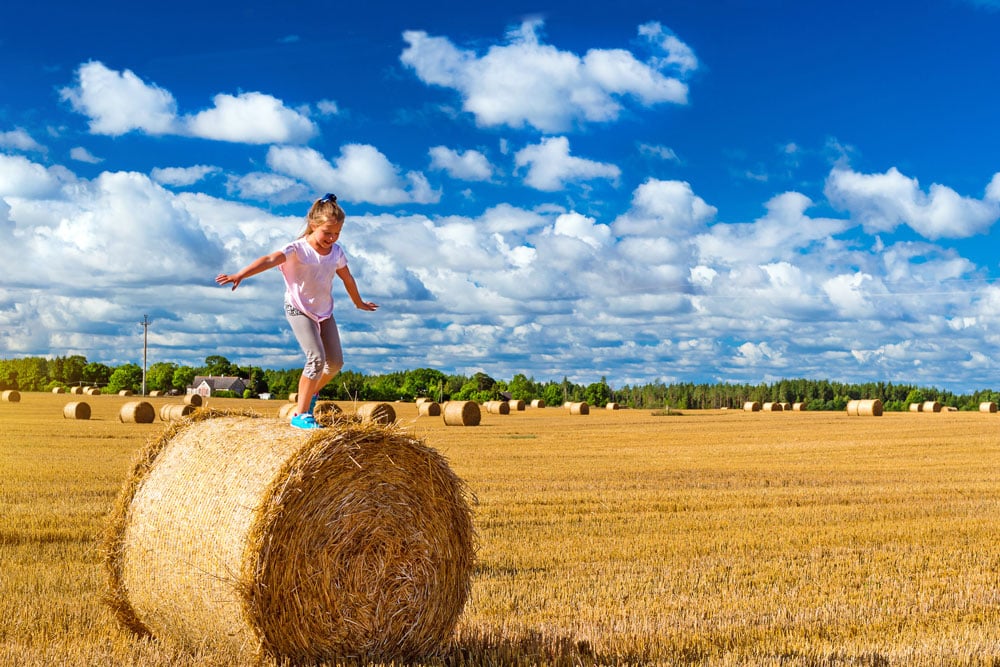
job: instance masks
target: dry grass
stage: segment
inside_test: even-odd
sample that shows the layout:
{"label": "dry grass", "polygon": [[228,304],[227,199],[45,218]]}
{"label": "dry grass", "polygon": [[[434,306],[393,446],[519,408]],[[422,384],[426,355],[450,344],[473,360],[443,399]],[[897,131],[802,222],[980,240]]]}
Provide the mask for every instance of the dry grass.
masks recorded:
{"label": "dry grass", "polygon": [[[1000,661],[1000,542],[996,539],[1000,492],[1000,418],[994,413],[889,413],[871,421],[825,412],[686,411],[678,419],[660,419],[643,410],[597,411],[584,420],[552,407],[502,416],[484,414],[477,428],[448,428],[441,419],[417,418],[416,405],[394,404],[400,423],[446,456],[479,500],[474,509],[480,547],[472,591],[453,644],[431,664],[460,665],[690,664],[695,665],[997,665]],[[0,665],[227,665],[229,661],[204,649],[192,651],[138,638],[119,628],[100,598],[108,586],[100,565],[99,534],[136,453],[165,428],[164,424],[118,424],[119,397],[97,397],[90,421],[64,420],[60,396],[25,392],[20,403],[0,403]],[[282,403],[213,399],[214,407],[246,407],[274,416]]]}

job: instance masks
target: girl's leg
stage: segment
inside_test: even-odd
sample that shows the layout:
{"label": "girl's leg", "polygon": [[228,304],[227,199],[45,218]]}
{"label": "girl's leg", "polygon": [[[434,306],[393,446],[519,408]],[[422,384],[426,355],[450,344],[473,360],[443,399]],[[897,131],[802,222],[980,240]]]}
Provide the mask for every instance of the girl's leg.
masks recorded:
{"label": "girl's leg", "polygon": [[299,381],[298,390],[297,413],[302,414],[308,412],[311,398],[322,386],[324,371],[327,365],[325,349],[325,345],[321,335],[321,326],[310,318],[301,314],[286,314],[286,317],[298,342],[306,357],[306,361]]}
{"label": "girl's leg", "polygon": [[320,331],[326,362],[316,392],[326,385],[339,373],[343,366],[343,353],[337,325],[333,317],[320,323]]}

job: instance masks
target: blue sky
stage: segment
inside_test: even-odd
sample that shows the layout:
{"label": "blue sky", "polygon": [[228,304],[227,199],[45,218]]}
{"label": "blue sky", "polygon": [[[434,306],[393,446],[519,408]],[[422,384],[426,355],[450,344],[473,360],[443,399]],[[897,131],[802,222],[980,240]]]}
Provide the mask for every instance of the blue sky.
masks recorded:
{"label": "blue sky", "polygon": [[122,7],[120,3],[19,3],[0,12],[0,356],[81,354],[108,363],[142,362],[142,315],[151,317],[149,360],[198,364],[215,353],[241,363],[291,369],[301,362],[281,312],[281,277],[274,271],[251,279],[234,293],[213,284],[216,273],[233,271],[297,235],[311,199],[336,192],[349,215],[341,239],[364,298],[381,304],[378,313],[356,311],[338,284],[334,290],[348,368],[373,373],[426,366],[452,372],[594,382],[604,375],[613,386],[647,382],[765,382],[794,377],[910,383],[961,391],[998,386],[1000,139],[998,128],[1000,2],[933,0],[904,3],[673,2],[341,3],[249,1]]}

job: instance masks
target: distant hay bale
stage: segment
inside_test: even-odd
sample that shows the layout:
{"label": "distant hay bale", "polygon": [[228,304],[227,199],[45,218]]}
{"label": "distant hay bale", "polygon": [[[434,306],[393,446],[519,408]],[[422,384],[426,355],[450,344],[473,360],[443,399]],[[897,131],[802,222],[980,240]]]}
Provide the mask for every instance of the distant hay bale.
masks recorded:
{"label": "distant hay bale", "polygon": [[783,404],[779,402],[765,402],[762,407],[763,411],[768,412],[779,412],[783,411]]}
{"label": "distant hay bale", "polygon": [[84,394],[84,388],[80,386],[75,386],[70,388],[70,394],[75,395],[80,395]]}
{"label": "distant hay bale", "polygon": [[934,401],[925,401],[922,405],[922,412],[931,412],[936,413],[941,411],[942,407],[941,403]]}
{"label": "distant hay bale", "polygon": [[427,397],[417,397],[415,400],[415,404],[418,406],[425,402],[430,402],[433,400]]}
{"label": "distant hay bale", "polygon": [[296,392],[292,392],[294,393],[289,393],[288,397],[288,401],[293,403],[297,403],[298,399],[298,393]]}
{"label": "distant hay bale", "polygon": [[63,409],[63,418],[83,420],[89,420],[91,415],[91,408],[86,402],[80,401],[66,403]]}
{"label": "distant hay bale", "polygon": [[782,406],[782,410],[785,411],[791,411],[792,409],[792,404],[789,402],[781,402],[780,405]]}
{"label": "distant hay bale", "polygon": [[916,402],[909,404],[909,412],[922,412],[923,404]]}
{"label": "distant hay bale", "polygon": [[289,402],[282,405],[280,409],[278,414],[279,418],[289,420],[296,414],[297,408],[297,404]]}
{"label": "distant hay bale", "polygon": [[530,403],[531,408],[545,408],[546,406],[545,401],[541,399],[533,399]]}
{"label": "distant hay bale", "polygon": [[97,396],[101,394],[101,391],[99,387],[87,387],[84,392],[86,395]]}
{"label": "distant hay bale", "polygon": [[249,660],[282,664],[316,664],[348,656],[378,662],[407,662],[438,652],[450,639],[469,594],[474,566],[474,532],[467,488],[437,452],[393,425],[347,421],[306,434],[273,420],[199,412],[192,420],[173,424],[143,452],[120,495],[105,534],[105,562],[110,578],[109,601],[120,623],[137,632],[193,648],[206,647]]}
{"label": "distant hay bale", "polygon": [[441,407],[437,402],[426,400],[417,404],[419,416],[441,416]]}
{"label": "distant hay bale", "polygon": [[155,420],[156,412],[153,405],[145,401],[131,401],[122,405],[119,412],[119,420],[124,423],[151,423]]}
{"label": "distant hay bale", "polygon": [[64,387],[53,387],[51,393],[58,394],[62,394],[66,391]]}
{"label": "distant hay bale", "polygon": [[526,409],[526,405],[525,401],[518,399],[512,399],[507,402],[512,411],[523,411]]}
{"label": "distant hay bale", "polygon": [[589,404],[585,402],[570,402],[568,408],[568,410],[571,415],[589,415]]}
{"label": "distant hay bale", "polygon": [[605,407],[608,410],[618,410],[620,409],[620,405],[616,402],[608,402]]}
{"label": "distant hay bale", "polygon": [[848,402],[846,409],[848,415],[853,416],[872,416],[877,417],[883,415],[883,406],[881,400],[877,399],[864,399],[860,400],[852,400]]}
{"label": "distant hay bale", "polygon": [[197,408],[192,405],[180,403],[169,403],[162,406],[159,411],[160,420],[166,422],[177,421],[194,413]]}
{"label": "distant hay bale", "polygon": [[365,422],[374,422],[382,424],[390,424],[396,421],[396,414],[394,409],[391,404],[382,402],[370,402],[361,404],[357,409],[356,414]]}
{"label": "distant hay bale", "polygon": [[483,406],[486,410],[487,413],[492,414],[506,415],[510,414],[510,405],[505,401],[487,401]]}
{"label": "distant hay bale", "polygon": [[743,407],[743,411],[756,412],[761,410],[761,403],[754,401],[748,401],[744,403]]}
{"label": "distant hay bale", "polygon": [[987,413],[996,413],[998,410],[996,402],[982,402],[979,406],[979,411]]}
{"label": "distant hay bale", "polygon": [[317,402],[313,410],[314,417],[318,417],[326,415],[339,415],[343,413],[343,410],[334,402],[329,400],[317,401]]}
{"label": "distant hay bale", "polygon": [[194,393],[184,395],[183,402],[186,404],[198,407],[202,406],[205,403],[203,398],[200,394]]}
{"label": "distant hay bale", "polygon": [[21,398],[20,393],[16,390],[4,390],[0,396],[0,401],[14,403],[19,402]]}
{"label": "distant hay bale", "polygon": [[807,411],[807,407],[806,403],[802,402],[796,402],[792,404],[792,411]]}
{"label": "distant hay bale", "polygon": [[944,409],[948,412],[958,412],[960,408],[953,406],[948,406]]}
{"label": "distant hay bale", "polygon": [[149,392],[149,397],[163,397],[165,394],[165,392],[161,390],[153,390]]}
{"label": "distant hay bale", "polygon": [[444,407],[442,413],[444,423],[449,426],[476,426],[480,424],[481,420],[481,410],[479,404],[473,401],[448,401]]}
{"label": "distant hay bale", "polygon": [[122,390],[121,389],[118,393],[119,396],[127,397],[133,395],[133,391],[126,389]]}

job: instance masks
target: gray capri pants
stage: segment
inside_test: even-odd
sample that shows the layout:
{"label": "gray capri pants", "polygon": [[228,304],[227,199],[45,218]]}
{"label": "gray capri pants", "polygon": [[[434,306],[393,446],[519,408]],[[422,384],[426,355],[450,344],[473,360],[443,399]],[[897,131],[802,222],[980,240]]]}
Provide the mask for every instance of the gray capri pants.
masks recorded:
{"label": "gray capri pants", "polygon": [[308,379],[316,379],[323,374],[334,375],[340,371],[343,366],[343,354],[337,325],[333,316],[319,323],[286,303],[285,308],[286,317],[298,342],[306,357],[303,373]]}

